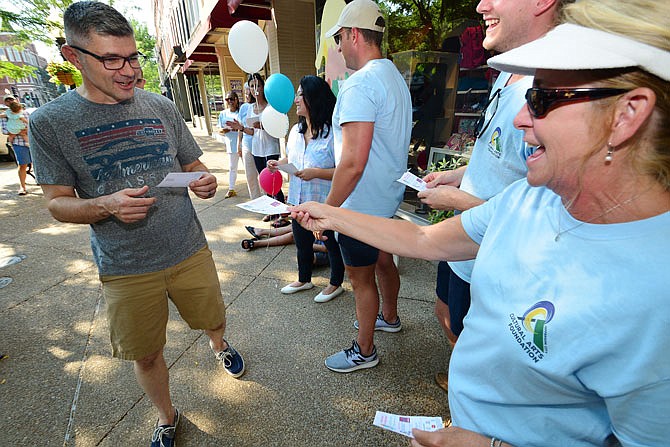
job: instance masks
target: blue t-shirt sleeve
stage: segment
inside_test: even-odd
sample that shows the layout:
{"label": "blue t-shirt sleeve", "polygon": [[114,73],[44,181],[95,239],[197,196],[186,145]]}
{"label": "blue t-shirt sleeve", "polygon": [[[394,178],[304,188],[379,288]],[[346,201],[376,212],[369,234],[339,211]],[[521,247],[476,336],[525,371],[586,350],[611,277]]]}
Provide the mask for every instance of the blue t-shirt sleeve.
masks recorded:
{"label": "blue t-shirt sleeve", "polygon": [[489,225],[497,212],[506,212],[510,209],[517,206],[522,189],[526,187],[527,183],[525,178],[518,180],[484,203],[480,205],[465,211],[461,215],[461,222],[467,234],[472,240],[481,245],[483,239]]}
{"label": "blue t-shirt sleeve", "polygon": [[461,221],[465,231],[474,242],[481,245],[484,235],[495,210],[497,203],[496,203],[495,197],[478,206],[465,211],[461,215]]}
{"label": "blue t-shirt sleeve", "polygon": [[338,99],[338,104],[355,104],[354,107],[349,106],[339,109],[339,125],[351,122],[375,122],[377,111],[379,107],[373,95],[373,90],[360,88],[358,84],[347,86],[340,93]]}

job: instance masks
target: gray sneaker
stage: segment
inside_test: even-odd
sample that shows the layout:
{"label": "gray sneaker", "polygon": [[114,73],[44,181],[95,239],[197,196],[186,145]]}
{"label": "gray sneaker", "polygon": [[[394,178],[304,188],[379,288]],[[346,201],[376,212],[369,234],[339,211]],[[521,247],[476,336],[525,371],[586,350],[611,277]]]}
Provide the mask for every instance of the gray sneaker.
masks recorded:
{"label": "gray sneaker", "polygon": [[360,347],[356,341],[354,340],[351,348],[339,352],[328,357],[325,361],[325,366],[330,370],[341,373],[347,373],[362,369],[375,367],[379,362],[377,354],[376,347],[373,346],[373,350],[370,356],[363,356],[360,351]]}
{"label": "gray sneaker", "polygon": [[[387,322],[384,318],[382,313],[379,313],[375,322],[375,331],[381,331],[393,333],[399,332],[403,328],[399,317],[397,317],[396,321],[391,323]],[[359,330],[359,325],[358,320],[355,320],[353,325],[355,329]]]}

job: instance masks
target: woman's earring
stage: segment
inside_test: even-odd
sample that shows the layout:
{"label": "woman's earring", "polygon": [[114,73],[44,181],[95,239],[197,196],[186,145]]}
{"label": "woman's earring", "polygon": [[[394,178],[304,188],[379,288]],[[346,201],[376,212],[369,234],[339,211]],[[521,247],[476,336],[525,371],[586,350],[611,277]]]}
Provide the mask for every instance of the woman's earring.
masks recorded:
{"label": "woman's earring", "polygon": [[613,150],[614,150],[613,146],[608,142],[607,146],[608,148],[607,153],[605,158],[605,162],[606,164],[610,164],[612,161]]}

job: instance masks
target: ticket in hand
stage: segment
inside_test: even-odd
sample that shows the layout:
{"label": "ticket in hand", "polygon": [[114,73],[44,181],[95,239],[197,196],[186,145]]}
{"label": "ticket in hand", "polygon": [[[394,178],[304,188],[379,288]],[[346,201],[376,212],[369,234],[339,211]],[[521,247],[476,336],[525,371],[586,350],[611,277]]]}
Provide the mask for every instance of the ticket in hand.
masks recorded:
{"label": "ticket in hand", "polygon": [[425,182],[420,178],[413,174],[408,171],[403,174],[400,179],[395,180],[418,191],[424,191],[427,187]]}

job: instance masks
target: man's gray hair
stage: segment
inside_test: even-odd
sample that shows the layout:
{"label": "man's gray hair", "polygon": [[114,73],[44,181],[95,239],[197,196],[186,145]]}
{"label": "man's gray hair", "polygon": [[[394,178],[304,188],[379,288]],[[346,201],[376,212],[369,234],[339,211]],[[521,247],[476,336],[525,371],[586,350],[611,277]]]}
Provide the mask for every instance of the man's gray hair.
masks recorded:
{"label": "man's gray hair", "polygon": [[114,8],[104,3],[96,1],[79,1],[71,4],[64,12],[64,26],[66,38],[68,44],[83,44],[88,38],[91,32],[102,35],[121,37],[134,36],[134,32],[130,24],[126,18]]}

